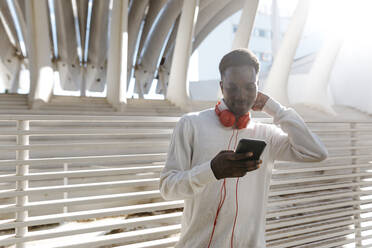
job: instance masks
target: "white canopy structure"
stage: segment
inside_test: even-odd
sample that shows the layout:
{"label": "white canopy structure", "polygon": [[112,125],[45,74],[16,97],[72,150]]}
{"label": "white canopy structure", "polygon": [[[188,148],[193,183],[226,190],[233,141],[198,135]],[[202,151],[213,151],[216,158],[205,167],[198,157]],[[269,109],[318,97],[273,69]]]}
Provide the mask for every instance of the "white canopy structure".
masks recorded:
{"label": "white canopy structure", "polygon": [[[154,79],[158,79],[157,92],[164,95],[169,101],[185,110],[189,110],[196,103],[190,99],[187,75],[190,56],[213,29],[237,11],[243,10],[232,48],[247,47],[257,11],[259,0],[192,0],[188,1],[176,0],[129,0],[125,1],[113,0],[102,1],[92,0],[36,0],[3,0],[0,4],[0,76],[0,84],[11,93],[17,93],[19,86],[20,71],[25,68],[30,71],[29,105],[37,109],[40,104],[49,102],[52,95],[55,78],[54,72],[58,72],[61,88],[65,90],[80,91],[80,96],[85,96],[87,91],[102,92],[107,88],[107,100],[117,109],[124,109],[127,102],[127,94],[130,78],[135,77],[135,90],[142,99],[149,91]],[[278,15],[276,0],[273,4],[273,22],[272,46],[275,51],[275,61],[269,74],[264,90],[284,104],[290,104],[288,97],[288,80],[295,53],[302,35],[307,16],[309,1],[298,1],[297,8],[293,15],[290,25],[281,43],[279,37],[279,28],[275,26]],[[323,71],[324,79],[318,79],[324,83],[312,84],[312,92],[320,92],[328,83],[329,75],[333,67],[333,63],[327,65],[328,73]],[[325,100],[319,105],[326,104],[324,109],[331,111],[330,100]],[[332,61],[340,49],[336,49],[334,53],[324,59]],[[310,75],[312,79],[319,69],[314,68]],[[311,103],[313,97],[308,94],[305,98]],[[321,98],[328,95],[321,92]]]}

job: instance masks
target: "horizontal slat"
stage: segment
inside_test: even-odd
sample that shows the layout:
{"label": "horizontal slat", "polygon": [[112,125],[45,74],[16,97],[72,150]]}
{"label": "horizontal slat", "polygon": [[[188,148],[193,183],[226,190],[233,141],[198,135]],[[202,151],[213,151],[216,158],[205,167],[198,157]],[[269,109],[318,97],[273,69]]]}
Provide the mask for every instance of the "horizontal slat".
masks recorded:
{"label": "horizontal slat", "polygon": [[73,245],[66,245],[58,246],[55,248],[89,248],[102,246],[106,245],[119,244],[124,242],[126,243],[142,241],[145,239],[154,239],[161,238],[167,235],[179,233],[181,229],[181,225],[180,224],[176,225],[173,225],[146,229],[129,232],[122,233],[90,238],[90,240],[81,242],[80,240]]}
{"label": "horizontal slat", "polygon": [[26,180],[45,180],[63,178],[67,177],[68,178],[82,177],[87,178],[89,177],[100,176],[123,175],[135,173],[155,172],[159,172],[165,167],[162,165],[155,165],[151,166],[143,166],[122,168],[104,169],[85,170],[63,171],[52,172],[36,173],[29,174],[25,176],[7,175],[0,175],[0,181],[3,182],[15,181]]}
{"label": "horizontal slat", "polygon": [[29,189],[21,191],[8,191],[0,193],[0,198],[31,195],[50,193],[63,192],[71,192],[83,190],[101,190],[105,188],[124,187],[150,186],[154,186],[158,185],[159,181],[159,177],[154,178],[128,180],[114,181],[95,183],[78,184],[70,185],[53,186],[29,188]]}
{"label": "horizontal slat", "polygon": [[146,212],[150,212],[162,210],[174,209],[183,207],[183,201],[173,201],[169,202],[163,202],[134,205],[122,207],[99,209],[95,210],[83,211],[69,213],[49,215],[44,216],[30,217],[24,222],[18,222],[10,221],[4,222],[0,224],[0,230],[9,229],[17,227],[33,226],[40,225],[70,221],[84,220],[94,218],[99,218],[115,216]]}
{"label": "horizontal slat", "polygon": [[294,173],[311,172],[327,171],[345,169],[349,169],[368,168],[372,168],[372,163],[370,163],[368,164],[346,165],[338,166],[319,166],[311,167],[284,169],[279,169],[273,170],[273,175],[286,174],[286,175]]}
{"label": "horizontal slat", "polygon": [[320,129],[316,128],[311,128],[312,131],[316,133],[330,133],[349,132],[372,132],[372,128],[336,128],[330,129],[324,128]]}
{"label": "horizontal slat", "polygon": [[14,235],[6,239],[0,241],[0,245],[8,245],[17,243],[54,238],[68,236],[76,235],[100,231],[107,231],[115,229],[124,228],[128,228],[128,229],[144,225],[148,225],[160,222],[163,223],[174,223],[181,220],[182,215],[181,211],[176,213],[164,214],[159,215],[142,217],[134,218],[130,219],[120,220],[118,224],[104,224],[100,223],[99,225],[86,227],[82,228],[75,228],[67,230],[61,231],[51,230],[46,233],[43,231],[35,231],[27,233],[25,237],[19,238],[14,236]]}
{"label": "horizontal slat", "polygon": [[291,247],[298,247],[299,245],[303,245],[305,244],[310,245],[312,244],[307,244],[315,241],[328,239],[345,235],[352,234],[356,231],[352,230],[337,229],[332,232],[331,232],[327,230],[325,231],[321,231],[314,233],[308,235],[309,237],[304,236],[285,239],[285,240],[277,242],[273,242],[270,246],[271,247],[280,247],[284,248]]}
{"label": "horizontal slat", "polygon": [[103,148],[107,149],[112,148],[136,148],[140,149],[140,147],[154,147],[155,144],[157,148],[158,147],[168,147],[169,143],[168,141],[160,141],[155,143],[153,142],[112,142],[90,143],[80,143],[58,144],[52,144],[30,145],[0,145],[0,150],[14,151],[21,150],[31,150],[29,151],[38,150],[50,150],[52,146],[54,150],[68,150],[73,149],[86,150],[94,148]]}
{"label": "horizontal slat", "polygon": [[33,135],[42,136],[54,136],[59,135],[57,136],[70,135],[121,135],[136,134],[172,134],[172,128],[165,129],[167,128],[150,129],[146,128],[135,128],[137,129],[129,128],[114,129],[106,128],[102,128],[100,129],[86,129],[78,130],[80,129],[50,130],[36,130],[24,131],[18,130],[20,131],[8,130],[0,130],[0,136],[19,135],[28,135],[35,136]]}
{"label": "horizontal slat", "polygon": [[19,120],[40,121],[46,121],[51,122],[55,121],[62,122],[151,122],[177,122],[181,117],[169,117],[163,116],[165,117],[153,116],[119,116],[115,115],[105,116],[101,116],[67,115],[0,115],[0,121],[11,121],[11,120],[15,121]]}
{"label": "horizontal slat", "polygon": [[320,194],[316,193],[312,195],[300,196],[293,197],[280,200],[273,200],[268,203],[268,206],[272,207],[285,206],[289,205],[290,204],[302,204],[315,201],[329,200],[333,199],[349,197],[355,196],[359,196],[368,195],[372,193],[372,190],[367,190],[365,191],[348,192],[336,193],[322,193]]}
{"label": "horizontal slat", "polygon": [[6,213],[22,211],[39,210],[47,208],[55,208],[67,206],[94,204],[105,202],[114,201],[121,201],[125,204],[125,201],[135,200],[139,200],[153,198],[160,198],[161,196],[159,190],[155,190],[151,191],[133,192],[128,193],[116,194],[104,195],[85,197],[74,198],[45,201],[33,202],[28,203],[22,207],[14,205],[6,206],[0,206],[0,213]]}
{"label": "horizontal slat", "polygon": [[372,149],[372,146],[344,146],[340,147],[331,147],[327,148],[329,152],[330,151],[338,151],[349,150],[347,151],[353,150],[357,150]]}
{"label": "horizontal slat", "polygon": [[342,226],[348,225],[352,225],[356,223],[356,222],[357,221],[348,219],[342,218],[344,219],[338,219],[334,221],[324,221],[308,224],[296,226],[291,226],[286,228],[278,229],[280,230],[268,231],[266,233],[266,240],[268,241],[287,238],[288,237],[290,237],[303,234],[310,233],[317,231],[329,229]]}
{"label": "horizontal slat", "polygon": [[[370,136],[371,135],[367,135],[363,134],[365,135],[355,137],[349,136],[340,136],[332,138],[330,137],[324,136],[326,137],[321,137],[321,141],[326,144],[329,142],[329,143],[340,142],[360,141],[371,141]],[[333,145],[337,145],[339,144],[335,144]]]}
{"label": "horizontal slat", "polygon": [[305,216],[296,217],[288,218],[277,220],[268,220],[266,226],[268,230],[285,227],[304,224],[309,223],[318,222],[316,221],[332,220],[332,219],[346,216],[350,216],[363,213],[371,212],[372,208],[365,208],[367,209],[359,210],[361,209],[355,210],[339,210],[325,211],[321,213],[310,214]]}
{"label": "horizontal slat", "polygon": [[[338,163],[345,163],[345,161],[349,161],[352,159],[372,159],[372,155],[368,154],[366,155],[362,154],[364,155],[354,155],[340,156],[338,155],[328,156],[327,159],[321,162],[305,162],[306,164],[311,165],[320,165],[318,164],[325,165],[332,164],[341,165]],[[275,161],[275,166],[290,165],[302,165],[305,163],[303,162],[299,162],[279,161]],[[333,161],[336,160],[342,160],[341,162],[339,161]]]}
{"label": "horizontal slat", "polygon": [[289,238],[276,242],[272,241],[270,247],[284,247],[282,248],[291,247],[298,247],[298,246],[307,244],[309,247],[311,243],[316,241],[329,239],[350,234],[352,234],[356,231],[352,230],[345,230],[344,228],[340,228],[331,231],[325,230],[327,231],[321,231],[314,233],[306,235],[302,235],[299,237],[295,237]]}
{"label": "horizontal slat", "polygon": [[314,182],[319,181],[330,180],[348,178],[359,177],[368,176],[372,176],[372,173],[350,173],[348,174],[333,175],[321,176],[305,177],[301,178],[287,179],[279,179],[281,180],[276,179],[271,181],[271,185],[281,185],[288,184]]}
{"label": "horizontal slat", "polygon": [[118,246],[115,248],[156,248],[173,247],[178,242],[179,238],[180,237],[171,237],[173,238],[169,238],[158,240],[149,241],[145,242],[142,242],[134,244],[122,246]]}
{"label": "horizontal slat", "polygon": [[327,158],[328,162],[330,160],[335,160],[350,159],[354,159],[352,158],[359,159],[372,159],[372,154],[368,154],[370,155],[356,155],[340,156],[331,156]]}
{"label": "horizontal slat", "polygon": [[269,212],[266,214],[266,218],[280,217],[301,214],[305,215],[306,213],[310,212],[321,211],[338,208],[344,207],[353,206],[360,204],[365,204],[372,203],[372,200],[359,200],[361,201],[353,200],[355,201],[350,201],[334,202],[326,203],[316,202],[311,205],[317,205],[315,206],[308,206],[310,205],[295,207],[290,207],[279,210]]}
{"label": "horizontal slat", "polygon": [[297,187],[294,189],[291,187],[280,189],[271,189],[269,195],[270,196],[277,196],[281,195],[294,194],[310,192],[325,190],[336,189],[350,187],[355,187],[364,186],[364,187],[368,186],[372,186],[372,182],[361,182],[349,183],[341,182],[343,183],[333,184],[335,183],[329,184],[325,184],[320,186],[314,185],[308,186],[304,188],[302,187]]}
{"label": "horizontal slat", "polygon": [[136,162],[140,163],[143,161],[153,160],[160,161],[164,161],[166,157],[166,153],[157,153],[153,154],[140,154],[118,155],[94,156],[75,157],[55,158],[50,158],[32,159],[21,161],[23,160],[6,160],[0,161],[0,166],[5,165],[14,165],[12,166],[21,165],[37,165],[39,166],[44,165],[55,164],[72,163],[95,162],[111,162],[109,163],[118,162]]}

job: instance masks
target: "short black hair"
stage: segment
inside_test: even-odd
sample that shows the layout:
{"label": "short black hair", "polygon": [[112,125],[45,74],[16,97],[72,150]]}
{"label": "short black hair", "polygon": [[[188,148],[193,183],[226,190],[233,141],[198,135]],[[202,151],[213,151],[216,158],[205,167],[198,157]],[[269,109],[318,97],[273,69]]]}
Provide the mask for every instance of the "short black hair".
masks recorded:
{"label": "short black hair", "polygon": [[239,48],[228,53],[222,58],[219,64],[219,70],[222,78],[223,75],[226,69],[230,67],[239,66],[245,66],[243,65],[253,66],[257,75],[259,72],[260,66],[259,62],[257,58],[250,50],[243,48]]}

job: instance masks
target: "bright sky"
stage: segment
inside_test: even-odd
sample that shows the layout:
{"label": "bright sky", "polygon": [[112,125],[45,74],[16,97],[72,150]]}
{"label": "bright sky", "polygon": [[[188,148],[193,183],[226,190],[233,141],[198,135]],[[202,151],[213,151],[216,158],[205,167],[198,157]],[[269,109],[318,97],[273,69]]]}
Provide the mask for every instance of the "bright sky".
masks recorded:
{"label": "bright sky", "polygon": [[[369,28],[369,24],[371,20],[372,0],[310,0],[310,7],[307,25],[307,31],[318,31],[335,34],[337,32],[346,34],[349,29],[360,29],[362,35],[367,35]],[[282,16],[286,16],[290,17],[296,7],[298,0],[277,0],[281,17]],[[260,7],[264,9],[270,8],[272,0],[261,0]]]}

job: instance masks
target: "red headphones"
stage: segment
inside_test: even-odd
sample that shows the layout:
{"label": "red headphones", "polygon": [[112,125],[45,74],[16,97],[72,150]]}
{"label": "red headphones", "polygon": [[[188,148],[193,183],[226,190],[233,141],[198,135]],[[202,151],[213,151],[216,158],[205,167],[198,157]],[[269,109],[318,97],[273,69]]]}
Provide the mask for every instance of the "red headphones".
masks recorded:
{"label": "red headphones", "polygon": [[[215,111],[218,116],[220,121],[223,126],[227,127],[231,127],[235,124],[236,120],[235,116],[232,112],[227,109],[222,111],[219,109],[219,105],[221,104],[220,100],[216,105],[215,107]],[[240,117],[239,118],[236,124],[237,129],[241,129],[246,128],[250,120],[250,114],[248,111],[248,113]]]}

